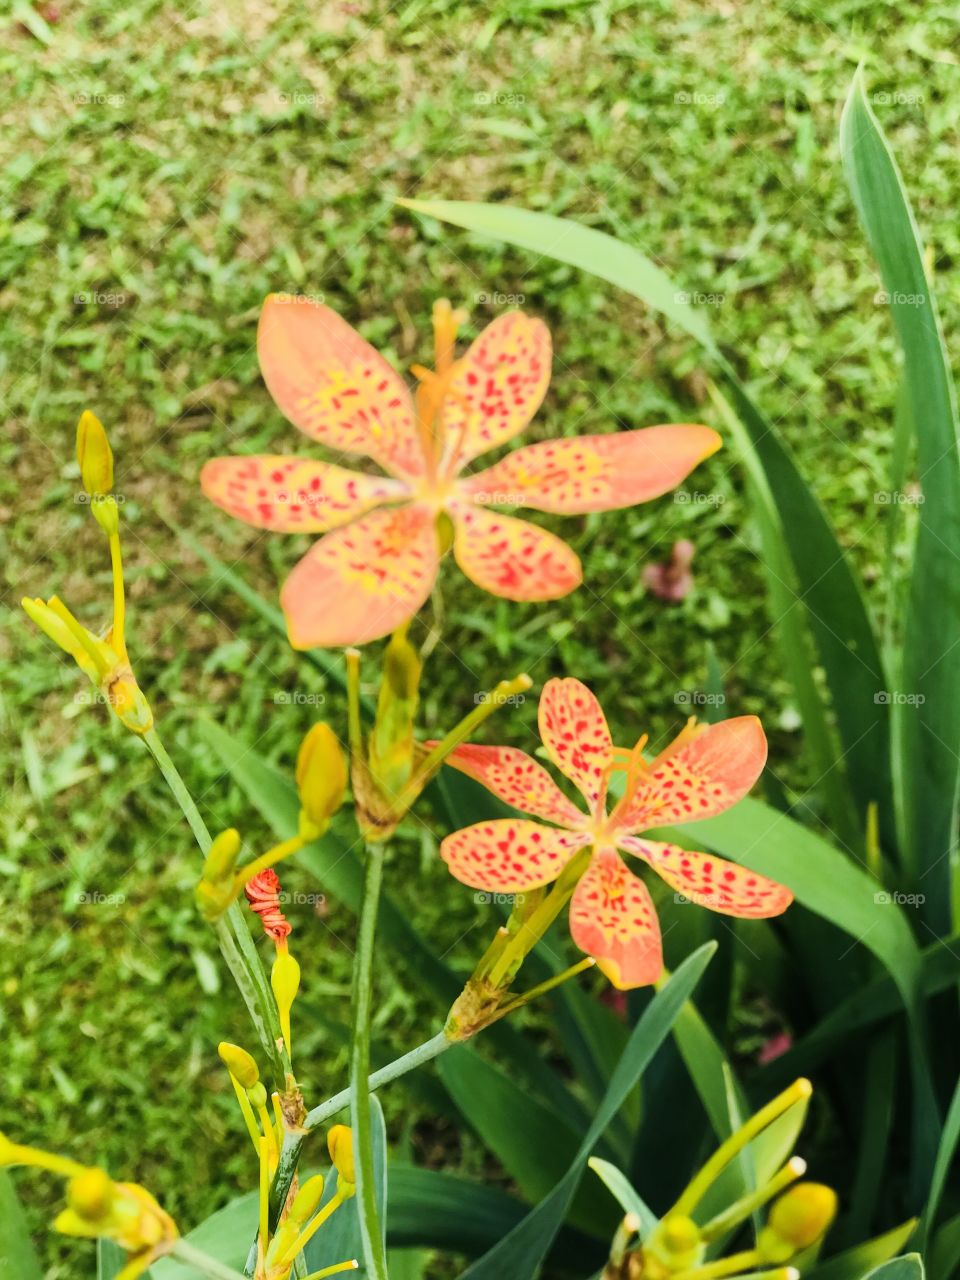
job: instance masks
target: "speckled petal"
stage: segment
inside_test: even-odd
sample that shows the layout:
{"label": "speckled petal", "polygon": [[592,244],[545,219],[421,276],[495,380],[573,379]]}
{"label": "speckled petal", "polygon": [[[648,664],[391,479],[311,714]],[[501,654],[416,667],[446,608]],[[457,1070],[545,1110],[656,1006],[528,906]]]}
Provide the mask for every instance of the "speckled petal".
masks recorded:
{"label": "speckled petal", "polygon": [[605,848],[597,851],[577,885],[570,905],[570,927],[573,940],[582,951],[596,959],[598,965],[613,985],[621,989],[630,989],[651,984],[659,978],[663,964],[660,930],[654,906],[648,890],[641,880],[629,871],[615,851]]}
{"label": "speckled petal", "polygon": [[299,649],[361,644],[384,636],[415,614],[429,595],[437,574],[439,551],[433,512],[424,507],[411,505],[371,512],[352,524],[326,535],[307,552],[284,584],[281,597],[292,646]]}
{"label": "speckled petal", "polygon": [[766,760],[767,744],[762,726],[756,717],[743,716],[700,727],[686,743],[675,750],[669,749],[653,762],[649,776],[644,779],[616,823],[623,832],[640,832],[651,827],[708,818],[724,811],[746,795],[760,776]]}
{"label": "speckled petal", "polygon": [[255,527],[280,532],[322,533],[345,524],[379,505],[409,496],[409,487],[399,480],[366,475],[316,460],[270,455],[217,457],[205,464],[201,474],[201,487],[207,497],[230,515]]}
{"label": "speckled petal", "polygon": [[569,546],[556,536],[525,521],[463,504],[452,509],[455,527],[454,555],[463,572],[477,585],[495,595],[515,601],[541,601],[564,597],[581,584],[582,574],[579,559]]}
{"label": "speckled petal", "polygon": [[697,465],[721,446],[721,437],[709,427],[691,424],[655,426],[634,431],[543,441],[516,450],[493,466],[462,480],[462,490],[476,502],[520,506],[561,514],[581,514],[629,507],[657,497],[675,488]]}
{"label": "speckled petal", "polygon": [[257,339],[258,356],[263,377],[277,405],[289,420],[311,438],[338,450],[369,456],[393,474],[409,478],[423,473],[425,462],[416,426],[412,399],[402,378],[347,322],[327,306],[296,295],[271,294],[262,308]]}
{"label": "speckled petal", "polygon": [[543,767],[529,755],[517,748],[463,744],[447,758],[446,763],[473,778],[506,803],[521,811],[565,827],[577,827],[587,821],[587,816],[566,797]]}
{"label": "speckled petal", "polygon": [[443,840],[440,851],[452,874],[465,885],[488,892],[511,894],[546,885],[556,879],[575,852],[590,840],[585,834],[566,832],[524,819],[505,818],[476,824],[453,833]]}
{"label": "speckled petal", "polygon": [[773,880],[711,854],[684,850],[677,845],[648,841],[635,837],[621,839],[621,848],[642,858],[676,891],[694,903],[726,915],[744,918],[767,918],[782,914],[794,899],[791,891]]}
{"label": "speckled petal", "polygon": [[463,465],[472,458],[509,440],[529,423],[541,405],[550,380],[551,342],[549,331],[543,322],[513,310],[500,316],[484,329],[455,367],[443,408],[445,458],[453,468]]}
{"label": "speckled petal", "polygon": [[613,762],[613,743],[603,711],[593,693],[576,678],[553,678],[547,682],[542,691],[538,711],[539,728],[542,740],[552,761],[577,787],[586,799],[592,812],[596,813],[604,803],[609,772]]}

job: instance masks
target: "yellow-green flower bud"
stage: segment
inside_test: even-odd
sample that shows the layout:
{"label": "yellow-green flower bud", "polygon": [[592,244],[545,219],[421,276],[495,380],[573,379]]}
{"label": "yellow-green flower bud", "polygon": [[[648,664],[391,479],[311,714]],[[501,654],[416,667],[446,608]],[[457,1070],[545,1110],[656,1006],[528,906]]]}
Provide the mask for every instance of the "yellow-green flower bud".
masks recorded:
{"label": "yellow-green flower bud", "polygon": [[330,819],[343,803],[348,777],[346,758],[336,736],[326,723],[318,722],[306,735],[299,750],[296,771],[296,778],[303,814],[309,823],[320,832],[326,829]]}
{"label": "yellow-green flower bud", "polygon": [[92,1167],[73,1177],[68,1184],[66,1194],[67,1203],[78,1216],[86,1221],[94,1223],[103,1221],[109,1214],[115,1198],[115,1189],[113,1181],[104,1170]]}
{"label": "yellow-green flower bud", "polygon": [[383,674],[379,690],[377,710],[369,748],[369,767],[372,778],[389,804],[399,796],[411,777],[414,761],[414,732],[418,703],[422,665],[417,651],[407,638],[405,628],[400,628],[392,637],[384,653]]}
{"label": "yellow-green flower bud", "polygon": [[77,457],[80,467],[83,486],[89,496],[108,494],[112,489],[114,476],[112,451],[103,425],[93,413],[86,409],[79,419],[76,439]]}
{"label": "yellow-green flower bud", "polygon": [[218,1046],[218,1054],[230,1073],[245,1090],[249,1090],[259,1081],[260,1075],[256,1061],[248,1052],[241,1047],[229,1042],[221,1042]]}
{"label": "yellow-green flower bud", "polygon": [[356,1177],[354,1158],[352,1130],[346,1125],[335,1125],[329,1131],[327,1141],[330,1158],[341,1179],[348,1184],[355,1185]]}
{"label": "yellow-green flower bud", "polygon": [[324,1179],[322,1175],[314,1175],[305,1181],[297,1193],[290,1207],[289,1214],[289,1221],[298,1226],[306,1224],[319,1207],[322,1198],[324,1187]]}
{"label": "yellow-green flower bud", "polygon": [[220,883],[232,878],[241,847],[241,839],[238,830],[231,828],[222,832],[214,838],[205,859],[202,878],[213,883]]}
{"label": "yellow-green flower bud", "polygon": [[800,1182],[788,1189],[772,1206],[767,1225],[782,1239],[793,1245],[796,1251],[807,1248],[823,1236],[833,1221],[837,1210],[837,1195],[832,1189],[824,1185],[811,1182]]}

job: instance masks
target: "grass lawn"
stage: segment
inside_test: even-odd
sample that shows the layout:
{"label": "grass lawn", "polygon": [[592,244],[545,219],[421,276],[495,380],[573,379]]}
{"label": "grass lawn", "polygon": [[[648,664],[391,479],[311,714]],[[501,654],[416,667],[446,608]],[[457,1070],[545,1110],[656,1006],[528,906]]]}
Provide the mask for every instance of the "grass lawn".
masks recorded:
{"label": "grass lawn", "polygon": [[[562,267],[412,217],[392,204],[397,195],[507,201],[576,218],[641,245],[704,307],[871,581],[882,560],[891,421],[897,381],[891,329],[840,172],[835,130],[855,64],[866,58],[868,82],[930,244],[947,335],[960,333],[960,231],[954,214],[960,182],[950,4],[806,3],[526,0],[480,6],[433,1],[167,5],[160,0],[55,0],[27,25],[0,17],[0,65],[5,85],[0,134],[0,388],[5,422],[0,477],[5,626],[0,641],[4,838],[0,854],[0,1033],[3,1045],[0,1128],[146,1182],[187,1228],[253,1179],[252,1162],[213,1046],[223,1037],[249,1040],[241,1010],[192,903],[197,853],[144,751],[90,704],[83,682],[18,612],[20,596],[59,594],[92,626],[105,622],[110,580],[101,537],[81,504],[72,435],[81,409],[93,407],[111,432],[123,505],[134,660],[165,737],[212,826],[238,825],[255,845],[267,835],[196,732],[206,716],[288,769],[316,711],[343,725],[340,694],[211,574],[175,534],[185,529],[270,597],[307,543],[230,523],[199,496],[198,469],[215,453],[311,451],[273,406],[256,369],[254,330],[263,295],[281,289],[323,297],[402,367],[429,357],[429,306],[441,294],[471,310],[470,334],[515,302],[549,321],[556,353],[552,390],[528,438],[712,418],[697,350],[624,295]],[[482,597],[451,569],[442,576],[443,639],[430,663],[424,719],[434,728],[453,721],[502,674],[576,674],[597,690],[621,741],[678,728],[714,647],[732,712],[761,713],[773,744],[772,773],[798,799],[812,782],[766,611],[763,571],[734,453],[726,449],[697,471],[683,493],[618,515],[550,521],[581,553],[589,586],[561,605],[514,606]],[[438,864],[435,828],[411,820],[390,861],[391,888],[454,964],[469,968],[490,928],[490,916]],[[353,921],[333,900],[291,907],[308,1004],[347,1018]],[[405,1048],[432,1029],[440,1013],[419,996],[416,973],[398,971],[380,981],[380,1042]],[[643,565],[666,558],[678,537],[695,542],[696,591],[680,605],[664,605],[642,586]],[[319,1023],[301,1031],[299,1051],[315,1093],[343,1085],[346,1055]],[[415,1158],[473,1166],[483,1157],[466,1140],[431,1123],[412,1124]],[[90,1273],[89,1256],[42,1234],[50,1278]],[[52,1184],[24,1173],[18,1180],[38,1230],[55,1202]],[[486,731],[530,748],[534,698]],[[395,1135],[410,1117],[400,1091],[386,1097]],[[308,896],[323,888],[293,869],[287,887]]]}

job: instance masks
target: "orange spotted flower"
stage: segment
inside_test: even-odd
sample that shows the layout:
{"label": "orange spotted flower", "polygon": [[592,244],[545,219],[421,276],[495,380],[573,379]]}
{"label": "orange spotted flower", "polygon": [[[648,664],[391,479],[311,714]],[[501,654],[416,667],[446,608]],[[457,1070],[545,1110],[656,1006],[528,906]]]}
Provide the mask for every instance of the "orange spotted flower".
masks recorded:
{"label": "orange spotted flower", "polygon": [[442,301],[434,307],[436,371],[413,366],[420,385],[412,397],[400,375],[332,309],[304,298],[272,294],[264,304],[258,331],[258,355],[264,379],[280,410],[306,435],[330,448],[370,458],[389,475],[362,474],[321,460],[267,455],[220,457],[205,465],[200,482],[206,495],[229,514],[256,527],[275,531],[326,534],[306,553],[285,583],[280,597],[295,648],[366,643],[389,633],[415,614],[430,595],[442,555],[450,546],[463,572],[480,587],[511,601],[559,599],[581,584],[581,563],[566,543],[544,529],[488,509],[492,505],[518,505],[558,514],[579,514],[628,507],[666,493],[721,444],[717,433],[702,425],[660,425],[637,430],[540,442],[514,451],[490,469],[464,475],[475,456],[507,443],[529,423],[543,400],[550,379],[551,341],[545,324],[516,310],[499,316],[457,360],[453,348],[461,314]]}
{"label": "orange spotted flower", "polygon": [[[539,702],[539,731],[550,760],[575,785],[589,806],[586,814],[566,796],[539,763],[518,748],[462,745],[446,761],[516,808],[554,825],[514,817],[484,822],[457,831],[442,841],[441,854],[455,877],[472,888],[513,895],[552,883],[580,850],[593,847],[588,863],[573,891],[569,922],[574,942],[597,963],[616,987],[627,989],[655,982],[662,970],[661,936],[653,903],[645,883],[627,868],[618,850],[641,858],[679,894],[720,913],[743,918],[765,918],[783,913],[793,896],[784,886],[713,855],[639,837],[652,827],[713,817],[745,797],[763,770],[767,751],[764,732],[756,717],[739,717],[704,727],[691,720],[670,746],[648,764],[643,758],[646,734],[630,752],[615,748],[602,710],[593,694],[578,679],[550,679]],[[607,811],[609,776],[618,769],[627,774],[623,796]]]}

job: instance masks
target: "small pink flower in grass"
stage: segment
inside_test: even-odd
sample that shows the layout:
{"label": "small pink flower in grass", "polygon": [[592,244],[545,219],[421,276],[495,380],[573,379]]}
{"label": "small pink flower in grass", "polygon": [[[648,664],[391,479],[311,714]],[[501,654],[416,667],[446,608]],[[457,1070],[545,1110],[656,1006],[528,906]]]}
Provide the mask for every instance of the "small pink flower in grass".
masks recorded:
{"label": "small pink flower in grass", "polygon": [[644,584],[659,598],[672,603],[682,602],[692,590],[694,583],[691,567],[695,552],[694,544],[685,538],[674,543],[669,561],[665,563],[651,563],[644,567],[642,578]]}
{"label": "small pink flower in grass", "polygon": [[295,567],[280,593],[292,643],[297,648],[359,644],[384,636],[412,617],[428,598],[452,532],[452,553],[465,574],[482,589],[516,602],[559,599],[581,584],[581,563],[568,545],[544,529],[488,509],[496,505],[525,506],[546,512],[573,515],[628,507],[669,492],[722,443],[716,432],[702,425],[662,425],[629,431],[545,441],[518,449],[487,470],[465,475],[475,456],[507,443],[529,423],[542,402],[550,379],[551,341],[545,324],[516,310],[495,319],[458,360],[453,352],[460,315],[442,301],[433,308],[437,370],[413,367],[420,384],[414,397],[394,369],[331,308],[304,299],[272,294],[264,304],[258,332],[258,354],[264,379],[280,409],[307,436],[333,449],[369,457],[389,474],[367,475],[316,459],[262,455],[215,458],[204,467],[201,482],[205,495],[231,515],[256,527],[275,531],[325,534]]}
{"label": "small pink flower in grass", "polygon": [[[567,798],[539,763],[519,749],[470,745],[459,747],[446,762],[477,780],[506,803],[545,822],[508,818],[475,824],[445,838],[440,852],[455,877],[473,888],[510,895],[550,884],[579,851],[591,845],[591,858],[574,891],[570,907],[570,927],[575,944],[594,959],[616,987],[627,989],[655,982],[662,970],[661,936],[653,902],[643,881],[629,870],[618,851],[639,857],[684,898],[724,914],[744,918],[764,918],[781,914],[793,900],[786,887],[714,855],[640,838],[645,829],[717,816],[746,795],[762,772],[768,751],[763,730],[756,717],[741,717],[702,727],[691,720],[670,746],[648,764],[643,758],[646,735],[630,751],[615,748],[599,702],[579,680],[552,679],[544,686],[539,705],[539,732],[551,761],[574,783],[587,803],[587,813]],[[607,785],[615,769],[626,773],[624,796],[607,811]]]}

